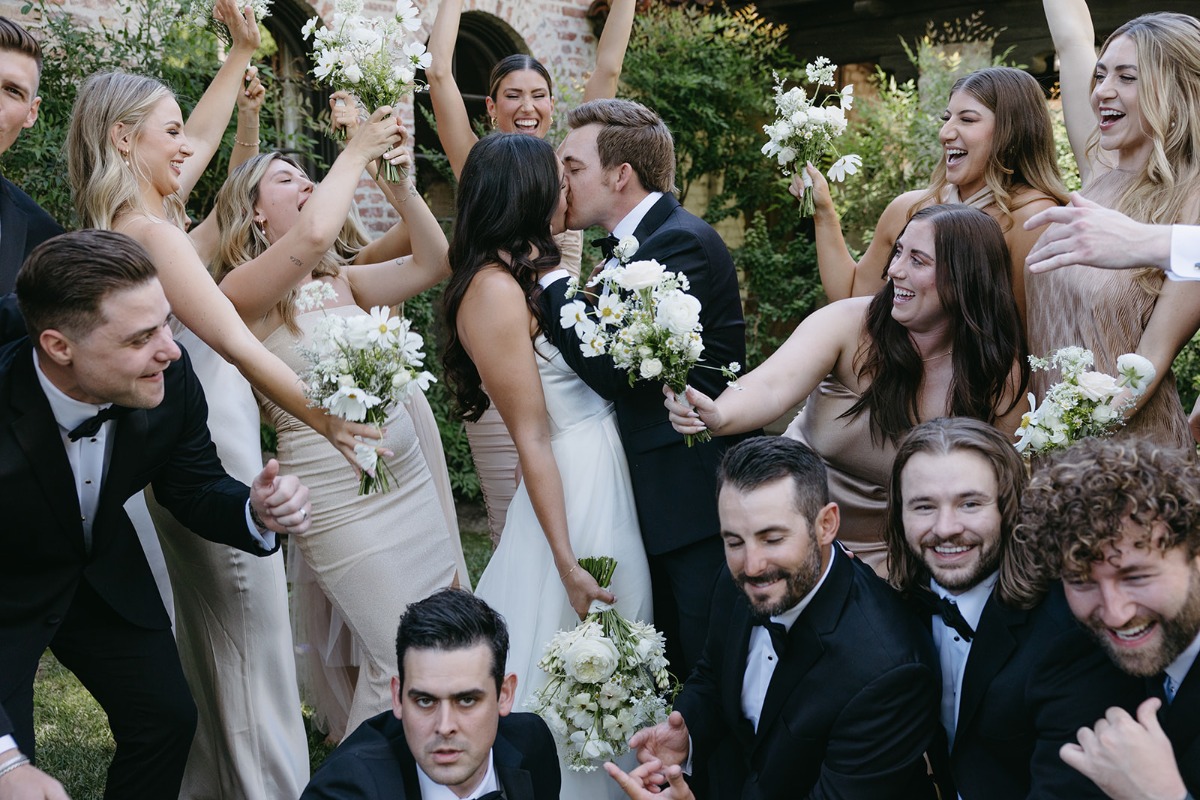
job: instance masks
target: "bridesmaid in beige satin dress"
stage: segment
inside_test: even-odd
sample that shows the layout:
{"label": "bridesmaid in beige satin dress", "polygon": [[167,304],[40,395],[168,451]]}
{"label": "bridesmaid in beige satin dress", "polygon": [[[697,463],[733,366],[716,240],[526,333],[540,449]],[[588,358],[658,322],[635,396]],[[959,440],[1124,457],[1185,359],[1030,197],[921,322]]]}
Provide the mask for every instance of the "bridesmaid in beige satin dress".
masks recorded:
{"label": "bridesmaid in beige satin dress", "polygon": [[[1046,0],[1044,9],[1060,60],[1063,109],[1070,141],[1080,168],[1084,196],[1140,222],[1196,224],[1200,219],[1200,64],[1200,22],[1186,14],[1150,13],[1123,25],[1108,38],[1097,58],[1094,48],[1094,30],[1086,0]],[[1164,274],[1156,269],[1111,271],[1076,265],[1028,277],[1030,350],[1040,356],[1074,344],[1093,350],[1097,369],[1114,375],[1117,356],[1136,351],[1155,364],[1157,378],[1128,416],[1128,424],[1117,435],[1146,434],[1164,446],[1192,448],[1193,443],[1171,370],[1172,361],[1200,327],[1200,284],[1164,280]],[[1032,388],[1040,399],[1058,374],[1040,372],[1033,375]]]}
{"label": "bridesmaid in beige satin dress", "polygon": [[664,391],[672,425],[681,433],[694,434],[706,429],[719,436],[754,430],[772,421],[806,398],[805,409],[787,434],[807,443],[821,456],[828,469],[831,498],[842,510],[838,539],[882,575],[887,572],[884,532],[887,483],[898,440],[917,423],[942,416],[969,416],[988,422],[1010,435],[1028,408],[1022,392],[1027,375],[1021,325],[1009,277],[1008,254],[999,225],[983,212],[960,205],[938,205],[920,209],[899,236],[885,286],[873,298],[850,298],[829,304],[806,318],[777,352],[714,400],[689,387],[686,398],[696,407],[692,411]]}

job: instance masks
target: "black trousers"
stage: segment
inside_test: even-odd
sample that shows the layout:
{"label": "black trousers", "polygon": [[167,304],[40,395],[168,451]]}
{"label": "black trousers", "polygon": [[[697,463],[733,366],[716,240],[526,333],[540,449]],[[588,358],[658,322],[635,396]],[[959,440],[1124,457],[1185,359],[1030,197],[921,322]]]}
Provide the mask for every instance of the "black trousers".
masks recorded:
{"label": "black trousers", "polygon": [[666,637],[666,653],[672,671],[681,682],[685,681],[702,653],[707,635],[713,588],[725,560],[722,540],[716,534],[681,548],[648,557],[651,578],[655,626]]}
{"label": "black trousers", "polygon": [[[49,646],[62,665],[71,670],[107,713],[117,750],[108,772],[105,800],[174,800],[178,797],[184,770],[196,725],[196,709],[181,669],[176,644],[169,630],[147,630],[133,625],[115,613],[85,580],[81,580],[70,608]],[[18,692],[2,701],[14,727],[13,735],[24,754],[35,755],[33,716],[33,667]]]}

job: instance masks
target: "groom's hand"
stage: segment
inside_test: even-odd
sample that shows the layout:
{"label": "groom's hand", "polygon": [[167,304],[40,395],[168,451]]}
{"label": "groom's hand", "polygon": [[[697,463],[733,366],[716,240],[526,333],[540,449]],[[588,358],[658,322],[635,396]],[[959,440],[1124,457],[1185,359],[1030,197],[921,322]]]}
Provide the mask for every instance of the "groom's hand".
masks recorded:
{"label": "groom's hand", "polygon": [[310,528],[309,490],[293,475],[279,475],[279,463],[274,459],[270,459],[251,485],[250,498],[251,507],[268,529],[281,534],[302,534]]}
{"label": "groom's hand", "polygon": [[[71,800],[59,782],[30,764],[26,764],[10,771],[0,778],[0,800]],[[6,761],[6,758],[0,757],[0,762]]]}
{"label": "groom's hand", "polygon": [[687,761],[690,748],[690,734],[683,716],[677,711],[673,711],[666,721],[652,727],[643,729],[634,734],[629,742],[630,748],[636,750],[638,760],[644,764],[657,760],[667,766],[683,765]]}

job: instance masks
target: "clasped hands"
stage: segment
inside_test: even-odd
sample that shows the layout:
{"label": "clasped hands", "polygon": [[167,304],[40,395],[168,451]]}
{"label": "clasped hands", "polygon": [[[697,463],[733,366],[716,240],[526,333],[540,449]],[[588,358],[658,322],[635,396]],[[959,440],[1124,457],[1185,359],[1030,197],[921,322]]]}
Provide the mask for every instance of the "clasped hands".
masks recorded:
{"label": "clasped hands", "polygon": [[640,765],[628,774],[611,761],[603,765],[606,771],[632,800],[694,800],[694,796],[683,777],[682,766],[688,758],[690,747],[690,735],[682,715],[673,711],[666,721],[655,726],[638,731],[630,740],[630,748],[636,750]]}

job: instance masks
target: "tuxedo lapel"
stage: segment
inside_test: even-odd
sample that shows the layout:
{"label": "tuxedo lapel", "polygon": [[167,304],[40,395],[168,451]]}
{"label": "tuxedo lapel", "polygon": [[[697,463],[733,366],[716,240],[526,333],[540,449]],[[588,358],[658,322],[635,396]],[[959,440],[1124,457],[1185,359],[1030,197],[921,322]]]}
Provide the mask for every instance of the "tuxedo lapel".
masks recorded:
{"label": "tuxedo lapel", "polygon": [[[742,676],[738,679],[723,681],[723,703],[726,710],[726,718],[738,720],[733,729],[736,737],[747,752],[752,748],[755,735],[754,728],[743,712],[741,699],[751,631],[753,627],[750,607],[743,595],[737,599],[736,606],[731,615],[730,640],[737,645],[725,648],[726,660],[721,674],[731,676]],[[760,731],[762,726],[760,719]]]}
{"label": "tuxedo lapel", "polygon": [[993,593],[986,602],[964,669],[961,695],[956,730],[967,730],[992,681],[1003,668],[1017,648],[1018,642],[1014,631],[1027,623],[1029,611],[1011,608],[1001,603]]}
{"label": "tuxedo lapel", "polygon": [[[1184,753],[1190,748],[1200,735],[1200,658],[1192,667],[1177,690],[1175,698],[1170,704],[1164,703],[1159,713],[1159,719],[1176,753]],[[1163,696],[1160,689],[1159,696]]]}
{"label": "tuxedo lapel", "polygon": [[641,244],[647,239],[660,227],[679,205],[679,203],[674,196],[665,192],[662,197],[651,207],[636,228],[633,235]]}
{"label": "tuxedo lapel", "polygon": [[[112,433],[115,437],[101,490],[99,515],[124,514],[123,505],[128,498],[127,491],[141,469],[146,466],[144,459],[148,434],[148,415],[145,409],[135,409],[124,415],[114,423]],[[112,525],[96,525],[93,531],[93,542],[114,530]]]}
{"label": "tuxedo lapel", "polygon": [[525,756],[499,731],[493,744],[493,761],[497,776],[507,799],[534,798],[534,789],[532,777],[529,771],[519,767]]}
{"label": "tuxedo lapel", "polygon": [[25,213],[17,207],[11,195],[7,179],[0,178],[0,264],[14,264],[19,265],[23,262],[28,223]]}

